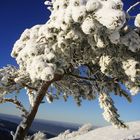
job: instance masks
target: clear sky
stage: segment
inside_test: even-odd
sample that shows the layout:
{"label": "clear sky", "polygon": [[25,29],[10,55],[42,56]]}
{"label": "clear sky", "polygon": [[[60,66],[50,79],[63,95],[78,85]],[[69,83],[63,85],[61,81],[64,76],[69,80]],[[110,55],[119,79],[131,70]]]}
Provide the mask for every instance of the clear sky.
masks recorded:
{"label": "clear sky", "polygon": [[[14,42],[19,38],[21,33],[27,28],[29,28],[37,24],[43,24],[48,20],[50,12],[49,12],[44,4],[44,0],[0,0],[0,68],[8,64],[16,65],[16,64],[15,60],[11,58],[10,53],[12,49]],[[77,123],[85,123],[89,122],[94,124],[95,125],[105,125],[107,124],[104,120],[102,116],[102,111],[99,107],[98,102],[97,100],[93,101],[83,101],[83,103],[81,107],[77,107],[76,103],[74,102],[72,98],[69,98],[68,102],[64,102],[63,100],[58,100],[51,104],[46,103],[41,105],[38,112],[37,117],[43,119],[61,121]],[[115,105],[118,107],[120,115],[121,115],[121,119],[128,121],[140,120],[140,95],[138,95],[133,98],[133,103],[131,103],[131,104],[119,97],[112,97],[115,101]],[[18,111],[13,105],[9,104],[3,104],[5,105],[0,105],[0,113],[4,113],[8,114],[19,115]],[[23,91],[25,90],[21,91],[20,98],[22,102],[24,102],[25,106],[28,106],[28,100],[25,91]],[[125,9],[129,7],[132,3],[138,2],[140,0],[124,0],[125,5]],[[138,9],[131,13],[135,16],[135,12],[140,11],[140,8]]]}

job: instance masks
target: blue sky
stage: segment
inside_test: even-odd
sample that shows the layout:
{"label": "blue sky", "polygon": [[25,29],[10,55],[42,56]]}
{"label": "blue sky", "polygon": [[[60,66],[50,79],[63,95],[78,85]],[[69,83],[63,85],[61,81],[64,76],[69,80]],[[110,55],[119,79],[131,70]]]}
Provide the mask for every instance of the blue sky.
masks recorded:
{"label": "blue sky", "polygon": [[[0,19],[1,17],[0,24],[0,68],[8,64],[16,65],[15,61],[10,55],[14,42],[19,38],[21,33],[27,28],[29,28],[37,24],[44,24],[48,19],[50,13],[45,6],[43,0],[0,0]],[[97,100],[93,101],[83,101],[83,103],[81,107],[77,107],[76,103],[74,102],[72,98],[69,98],[68,102],[64,102],[62,99],[54,102],[55,103],[50,104],[46,103],[41,105],[38,112],[37,117],[38,118],[44,119],[61,121],[77,123],[85,123],[89,122],[94,124],[95,125],[107,125],[102,116],[102,111],[99,107],[98,102]],[[113,96],[114,101],[115,99],[115,104],[118,108],[121,115],[121,119],[128,121],[140,120],[140,95],[138,95],[133,98],[133,103],[131,103],[131,104],[119,97],[115,97]],[[16,108],[13,105],[9,104],[3,104],[5,105],[0,105],[0,113],[4,113],[9,114],[18,115],[20,114]],[[22,102],[28,107],[28,100],[25,91],[23,90],[19,96]],[[130,5],[140,0],[124,0],[125,4],[125,9]],[[130,14],[134,15],[138,10],[137,8],[135,11]]]}

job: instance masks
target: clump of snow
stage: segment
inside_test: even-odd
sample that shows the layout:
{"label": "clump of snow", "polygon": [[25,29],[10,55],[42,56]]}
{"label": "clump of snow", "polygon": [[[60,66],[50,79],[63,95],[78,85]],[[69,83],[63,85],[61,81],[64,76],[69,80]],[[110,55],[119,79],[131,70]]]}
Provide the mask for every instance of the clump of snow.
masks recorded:
{"label": "clump of snow", "polygon": [[95,27],[93,19],[89,17],[87,17],[83,22],[81,26],[82,29],[85,34],[89,34],[92,33],[93,30],[94,32],[95,28]]}
{"label": "clump of snow", "polygon": [[34,105],[36,94],[36,92],[32,90],[27,90],[27,93],[30,105],[33,107]]}
{"label": "clump of snow", "polygon": [[99,64],[101,68],[102,73],[106,73],[107,68],[110,62],[111,62],[111,58],[108,56],[102,56],[100,59]]}
{"label": "clump of snow", "polygon": [[106,0],[104,1],[100,1],[101,7],[100,9],[95,12],[96,19],[103,25],[109,29],[112,30],[117,30],[119,29],[124,25],[125,21],[125,15],[123,11],[122,10],[122,5],[123,5],[121,0],[116,1],[114,0]]}
{"label": "clump of snow", "polygon": [[88,12],[92,12],[98,9],[100,5],[100,2],[97,0],[88,0],[86,4],[86,9]]}
{"label": "clump of snow", "polygon": [[134,22],[136,27],[140,27],[140,14],[137,14],[136,19],[135,17],[135,22]]}
{"label": "clump of snow", "polygon": [[139,93],[140,91],[140,87],[136,86],[133,86],[135,87],[130,88],[130,93],[133,95],[135,95]]}
{"label": "clump of snow", "polygon": [[46,137],[47,136],[43,133],[39,131],[40,132],[35,133],[33,136],[29,136],[24,139],[25,140],[47,140]]}
{"label": "clump of snow", "polygon": [[39,132],[34,134],[34,140],[46,140],[46,135],[43,133],[39,131]]}
{"label": "clump of snow", "polygon": [[135,52],[139,50],[140,50],[140,38],[139,34],[132,30],[133,31],[131,31],[125,35],[121,37],[121,43],[125,45],[126,46],[128,46],[129,50],[133,51],[131,52]]}
{"label": "clump of snow", "polygon": [[[55,64],[50,63],[46,63],[48,60],[48,62],[53,61],[51,60],[55,58],[55,56],[52,51],[47,52],[45,48],[46,45],[45,44],[43,38],[41,38],[39,39],[40,43],[36,42],[38,41],[39,34],[43,34],[42,33],[45,29],[42,31],[39,30],[42,27],[38,25],[39,26],[35,26],[30,30],[25,30],[21,36],[20,40],[18,40],[15,44],[12,52],[12,56],[16,57],[16,58],[21,70],[25,70],[26,68],[26,72],[30,74],[30,79],[31,77],[32,81],[35,81],[36,79],[49,80],[53,79],[54,73],[56,67]],[[49,37],[50,38],[49,34],[47,34]],[[42,28],[44,28],[43,26]]]}
{"label": "clump of snow", "polygon": [[[125,71],[126,75],[128,75],[131,80],[134,81],[135,81],[136,78],[140,76],[137,74],[137,70],[136,66],[138,63],[139,62],[132,59],[128,59],[128,60],[123,62],[123,68]],[[139,69],[138,70],[139,72]]]}
{"label": "clump of snow", "polygon": [[48,103],[52,103],[53,99],[53,98],[50,92],[45,94],[47,95],[45,97]]}

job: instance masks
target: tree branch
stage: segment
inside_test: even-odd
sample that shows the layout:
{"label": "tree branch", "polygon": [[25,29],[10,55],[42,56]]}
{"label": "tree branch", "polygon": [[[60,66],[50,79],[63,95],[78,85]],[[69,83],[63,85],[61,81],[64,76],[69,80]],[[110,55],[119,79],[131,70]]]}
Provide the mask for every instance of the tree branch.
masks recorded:
{"label": "tree branch", "polygon": [[85,77],[77,75],[70,73],[66,73],[66,75],[68,75],[82,80],[95,81],[97,79],[89,77]]}
{"label": "tree branch", "polygon": [[[37,91],[38,89],[34,87],[32,87],[24,83],[20,83],[20,85],[24,86],[22,87],[27,87],[29,89]],[[14,84],[18,84],[13,80],[15,79],[9,78],[7,79]]]}
{"label": "tree branch", "polygon": [[53,77],[55,78],[50,81],[45,82],[45,80],[41,87],[39,91],[38,92],[37,96],[35,100],[34,105],[31,110],[26,117],[20,124],[17,128],[15,135],[13,136],[13,140],[24,140],[25,136],[26,136],[29,129],[35,117],[38,110],[39,106],[43,99],[46,94],[46,92],[51,84],[52,83],[56,81],[62,80],[60,79],[64,76],[62,75],[56,75]]}
{"label": "tree branch", "polygon": [[[105,75],[102,73],[103,76],[102,77],[105,77],[102,79],[103,80],[103,82],[106,82],[106,81],[104,81],[104,80],[111,81],[112,84],[113,84],[113,87],[115,87],[115,88],[119,89],[119,94],[115,91],[115,89],[114,89],[115,95],[122,96],[128,100],[128,102],[131,102],[132,101],[131,96],[127,94],[121,87],[118,81],[117,81],[116,78],[112,78],[110,77],[110,78]],[[94,74],[94,72],[93,72],[92,68],[90,67],[90,65],[87,64],[86,66],[89,68],[90,71],[91,71],[91,73],[93,73]],[[97,78],[99,78],[99,76]],[[100,78],[99,81],[100,81]],[[97,73],[96,74],[97,74]],[[105,78],[105,79],[104,78]]]}
{"label": "tree branch", "polygon": [[140,2],[135,3],[134,5],[130,6],[126,12],[128,13],[133,9],[135,9],[133,8],[140,4]]}
{"label": "tree branch", "polygon": [[34,87],[32,87],[24,83],[21,83],[23,86],[29,89],[33,90],[38,91],[38,89]]}
{"label": "tree branch", "polygon": [[0,101],[0,103],[4,103],[9,102],[14,104],[14,106],[15,104],[17,108],[25,114],[23,115],[27,115],[28,113],[28,112],[21,103],[21,102],[16,99],[8,98],[1,98]]}

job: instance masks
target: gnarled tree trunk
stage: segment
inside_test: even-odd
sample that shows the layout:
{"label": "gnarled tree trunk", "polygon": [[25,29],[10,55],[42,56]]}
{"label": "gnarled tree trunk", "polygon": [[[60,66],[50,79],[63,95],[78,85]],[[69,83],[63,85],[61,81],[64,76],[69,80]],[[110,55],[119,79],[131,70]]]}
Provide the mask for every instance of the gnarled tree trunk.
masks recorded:
{"label": "gnarled tree trunk", "polygon": [[13,136],[13,140],[24,140],[25,136],[26,136],[31,125],[35,117],[38,110],[39,106],[43,99],[46,93],[46,92],[48,89],[51,83],[54,83],[52,82],[57,81],[61,79],[63,77],[60,75],[55,75],[54,79],[51,81],[45,82],[42,86],[38,94],[37,95],[34,105],[29,113],[26,117],[27,118],[24,118],[22,122],[21,122],[17,128],[15,135]]}

